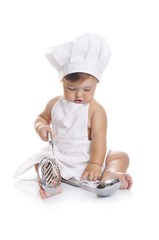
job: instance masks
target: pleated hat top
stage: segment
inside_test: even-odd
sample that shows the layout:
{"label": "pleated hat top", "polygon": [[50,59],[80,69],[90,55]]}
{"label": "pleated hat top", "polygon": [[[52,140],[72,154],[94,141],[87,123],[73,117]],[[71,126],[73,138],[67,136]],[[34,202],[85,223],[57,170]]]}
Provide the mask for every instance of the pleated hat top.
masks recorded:
{"label": "pleated hat top", "polygon": [[82,35],[78,38],[72,41],[56,46],[49,48],[47,52],[46,51],[46,56],[51,65],[58,71],[60,79],[61,79],[65,76],[72,73],[79,72],[87,73],[95,77],[99,80],[101,79],[101,76],[105,69],[108,63],[111,56],[111,53],[109,45],[104,37],[95,34],[89,33]]}

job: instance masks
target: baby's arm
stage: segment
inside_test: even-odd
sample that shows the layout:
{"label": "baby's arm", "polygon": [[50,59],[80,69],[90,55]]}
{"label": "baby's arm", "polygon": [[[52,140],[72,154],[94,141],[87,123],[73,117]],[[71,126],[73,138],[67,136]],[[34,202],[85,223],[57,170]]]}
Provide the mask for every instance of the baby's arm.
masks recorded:
{"label": "baby's arm", "polygon": [[47,133],[50,132],[52,132],[52,130],[50,126],[51,120],[51,110],[55,103],[58,99],[60,97],[57,97],[53,99],[48,102],[45,108],[41,114],[39,114],[35,121],[34,126],[35,129],[37,133],[43,141],[47,141],[48,139]]}
{"label": "baby's arm", "polygon": [[85,170],[82,175],[81,180],[87,179],[92,180],[100,180],[102,176],[102,168],[105,157],[106,151],[106,138],[107,122],[107,118],[106,113],[103,107],[100,105],[96,103],[94,107],[93,115],[91,121],[91,142],[92,140],[91,147],[91,155],[90,160]]}

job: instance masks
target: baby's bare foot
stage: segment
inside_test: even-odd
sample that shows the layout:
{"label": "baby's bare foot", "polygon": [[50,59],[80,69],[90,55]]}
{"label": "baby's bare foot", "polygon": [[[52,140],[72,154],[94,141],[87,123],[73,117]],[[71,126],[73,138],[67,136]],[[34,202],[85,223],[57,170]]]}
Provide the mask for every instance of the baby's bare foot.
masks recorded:
{"label": "baby's bare foot", "polygon": [[120,190],[121,189],[129,189],[131,188],[133,183],[132,178],[129,174],[121,172],[105,172],[101,180],[101,182],[102,182],[109,179],[116,178],[120,180],[121,182]]}
{"label": "baby's bare foot", "polygon": [[62,188],[60,186],[58,190],[55,194],[53,194],[49,193],[45,191],[41,184],[40,180],[38,180],[39,189],[39,193],[42,199],[48,198],[61,192]]}

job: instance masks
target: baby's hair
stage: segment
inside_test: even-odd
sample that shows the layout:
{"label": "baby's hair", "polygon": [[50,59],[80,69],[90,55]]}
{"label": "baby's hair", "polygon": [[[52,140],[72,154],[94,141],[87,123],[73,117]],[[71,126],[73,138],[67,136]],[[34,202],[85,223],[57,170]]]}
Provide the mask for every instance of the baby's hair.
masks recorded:
{"label": "baby's hair", "polygon": [[93,76],[87,73],[80,72],[76,72],[74,73],[69,74],[65,76],[64,75],[63,81],[65,78],[65,80],[73,82],[80,80],[84,80],[88,77],[91,76]]}

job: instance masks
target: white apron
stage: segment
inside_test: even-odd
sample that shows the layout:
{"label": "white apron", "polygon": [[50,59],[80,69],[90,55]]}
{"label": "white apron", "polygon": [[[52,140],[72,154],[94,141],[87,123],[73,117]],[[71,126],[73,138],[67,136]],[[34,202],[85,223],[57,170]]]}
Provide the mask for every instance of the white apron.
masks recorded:
{"label": "white apron", "polygon": [[[69,102],[62,97],[55,103],[55,104],[51,111],[52,121],[52,128],[55,135],[54,140],[54,157],[59,168],[61,173],[61,176],[66,179],[73,178],[79,180],[89,160],[90,156],[90,146],[91,142],[88,138],[88,114],[89,104],[78,104],[71,102]],[[30,158],[17,169],[15,176],[18,177],[29,169],[34,165],[42,160],[43,157],[52,157],[52,153],[49,147],[42,149],[42,152],[37,153]]]}

